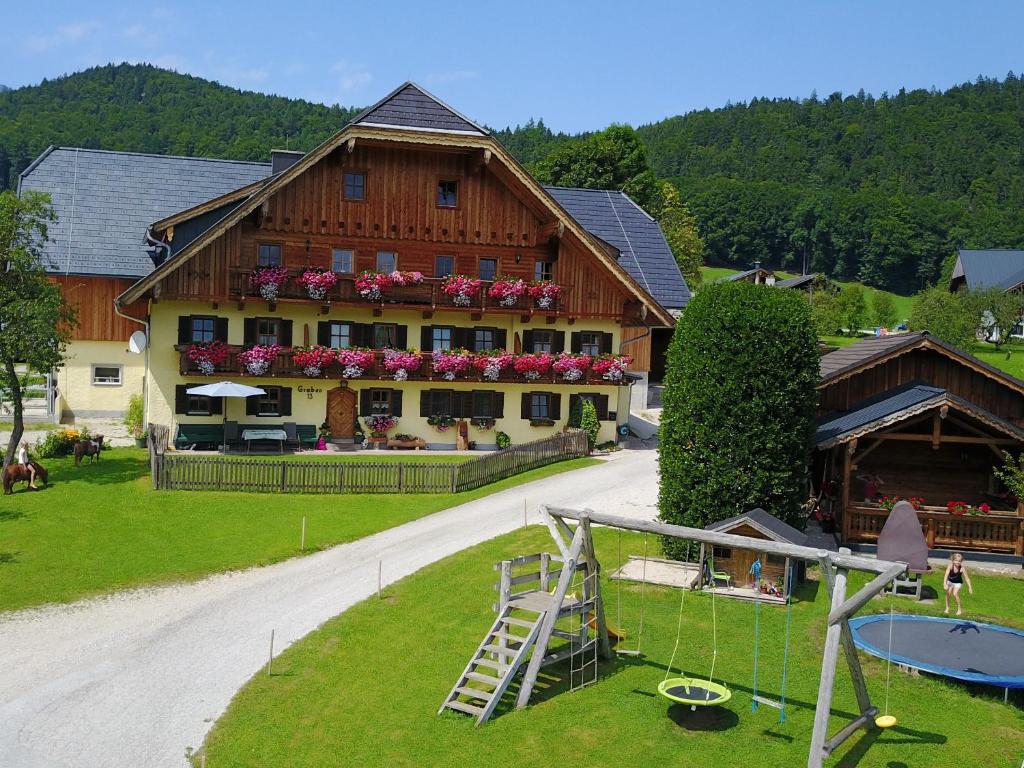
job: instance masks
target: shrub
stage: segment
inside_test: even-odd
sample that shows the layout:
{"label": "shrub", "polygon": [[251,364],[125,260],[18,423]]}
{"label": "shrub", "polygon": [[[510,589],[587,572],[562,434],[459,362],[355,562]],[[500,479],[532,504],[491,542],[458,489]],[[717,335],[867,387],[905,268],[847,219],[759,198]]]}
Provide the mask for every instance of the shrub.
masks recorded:
{"label": "shrub", "polygon": [[978,325],[978,318],[963,295],[959,293],[951,293],[943,288],[936,287],[920,292],[914,297],[909,324],[910,329],[916,331],[926,330],[941,340],[958,347],[964,348],[974,340]]}
{"label": "shrub", "polygon": [[582,427],[582,408],[583,398],[578,397],[573,399],[573,402],[570,408],[567,424],[568,427],[577,429]]}
{"label": "shrub", "polygon": [[[802,526],[800,511],[813,435],[819,357],[808,304],[802,293],[743,283],[716,283],[701,289],[684,313],[669,346],[660,432],[660,517],[667,522],[698,527],[760,506],[791,524]],[[666,553],[676,557],[684,552],[685,542],[666,540]]]}
{"label": "shrub", "polygon": [[869,312],[866,292],[862,285],[852,284],[843,287],[835,301],[836,310],[849,335],[856,336],[859,330],[866,326],[869,321]]}
{"label": "shrub", "polygon": [[899,320],[894,300],[891,294],[877,290],[872,297],[872,306],[874,321],[879,326],[887,328],[891,328],[897,324]]}
{"label": "shrub", "polygon": [[499,450],[503,450],[511,446],[511,440],[507,433],[499,430],[496,434],[496,444]]}
{"label": "shrub", "polygon": [[592,451],[596,443],[597,436],[600,429],[600,423],[594,403],[589,399],[582,399],[581,429],[587,434],[588,445],[588,449]]}
{"label": "shrub", "polygon": [[132,437],[137,438],[141,438],[144,434],[144,408],[143,399],[141,394],[134,394],[129,399],[124,418],[124,423]]}
{"label": "shrub", "polygon": [[34,452],[38,458],[55,458],[69,455],[73,452],[75,443],[82,439],[89,439],[89,430],[83,427],[81,430],[60,428],[48,432],[36,442]]}

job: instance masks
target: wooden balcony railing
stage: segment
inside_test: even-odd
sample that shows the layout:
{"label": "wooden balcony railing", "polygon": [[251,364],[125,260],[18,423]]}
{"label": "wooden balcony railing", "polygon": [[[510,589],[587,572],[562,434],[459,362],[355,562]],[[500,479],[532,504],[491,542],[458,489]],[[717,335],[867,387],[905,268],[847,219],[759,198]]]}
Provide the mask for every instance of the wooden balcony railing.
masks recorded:
{"label": "wooden balcony railing", "polygon": [[[386,290],[380,300],[372,301],[361,296],[355,286],[355,276],[339,274],[337,282],[323,299],[312,299],[305,287],[294,282],[306,269],[289,269],[289,281],[279,289],[278,300],[312,302],[320,304],[333,303],[344,303],[371,306],[408,307],[433,310],[448,309],[460,309],[473,312],[492,311],[512,313],[529,313],[556,314],[559,310],[559,303],[557,299],[547,307],[540,307],[534,299],[526,295],[522,296],[513,305],[503,304],[497,299],[486,296],[490,283],[485,280],[479,293],[471,298],[469,304],[457,305],[453,298],[442,291],[443,278],[425,277],[422,283],[404,286],[394,286]],[[232,267],[229,272],[231,297],[242,300],[263,300],[258,291],[250,285],[249,278],[252,273],[251,267]]]}
{"label": "wooden balcony railing", "polygon": [[[1012,553],[1024,556],[1024,518],[1013,512],[993,513],[980,516],[954,515],[937,508],[926,509],[917,512],[929,548],[960,549]],[[871,506],[852,505],[844,511],[843,534],[845,541],[875,543],[889,514],[886,510]]]}
{"label": "wooden balcony railing", "polygon": [[[506,368],[496,380],[484,379],[482,374],[477,368],[472,368],[458,374],[454,382],[514,383],[535,385],[562,384],[572,384],[576,386],[614,386],[619,383],[607,380],[589,370],[580,380],[572,382],[565,381],[561,375],[551,372],[531,381],[510,368]],[[309,378],[300,367],[293,362],[291,349],[283,349],[262,378]],[[216,366],[210,375],[225,378],[255,378],[246,372],[238,357],[245,347],[229,344],[229,355],[224,362]],[[430,353],[420,353],[420,365],[416,371],[409,371],[408,380],[449,383],[442,375],[434,372]],[[175,349],[179,352],[179,371],[182,376],[206,376],[198,364],[189,359],[188,353],[189,345],[176,345]],[[394,380],[394,374],[387,371],[383,363],[383,351],[375,351],[375,365],[364,373],[358,380]],[[342,379],[344,366],[335,362],[322,369],[320,376],[314,379]]]}

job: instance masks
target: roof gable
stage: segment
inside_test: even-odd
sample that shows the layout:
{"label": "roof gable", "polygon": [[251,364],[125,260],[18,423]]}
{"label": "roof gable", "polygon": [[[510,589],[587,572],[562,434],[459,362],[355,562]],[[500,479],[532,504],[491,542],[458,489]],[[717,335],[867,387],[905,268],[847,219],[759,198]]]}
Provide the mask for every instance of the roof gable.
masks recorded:
{"label": "roof gable", "polygon": [[727,531],[740,525],[747,524],[757,529],[774,541],[803,545],[807,543],[807,535],[772,515],[762,508],[758,507],[745,513],[721,520],[706,526],[706,530],[721,531]]}
{"label": "roof gable", "polygon": [[960,249],[952,277],[953,282],[962,277],[969,289],[999,288],[1010,290],[1024,283],[1024,250],[1004,249]]}
{"label": "roof gable", "polygon": [[350,125],[361,125],[390,128],[409,128],[420,130],[481,135],[488,135],[487,131],[414,83],[407,82],[351,120]]}

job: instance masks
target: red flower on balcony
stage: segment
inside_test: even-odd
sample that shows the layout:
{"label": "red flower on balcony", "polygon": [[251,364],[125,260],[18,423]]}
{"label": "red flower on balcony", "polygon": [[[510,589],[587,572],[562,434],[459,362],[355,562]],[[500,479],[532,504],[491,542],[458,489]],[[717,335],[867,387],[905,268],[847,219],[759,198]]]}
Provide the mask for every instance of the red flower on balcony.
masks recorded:
{"label": "red flower on balcony", "polygon": [[575,382],[583,378],[587,370],[591,366],[592,360],[591,355],[581,354],[561,353],[553,363],[552,368],[556,374],[560,374],[565,381]]}
{"label": "red flower on balcony", "polygon": [[515,358],[512,354],[504,350],[495,350],[491,352],[476,354],[473,359],[473,366],[480,371],[483,378],[488,381],[497,381],[500,377],[502,371],[513,365]]}
{"label": "red flower on balcony", "polygon": [[310,347],[295,347],[292,356],[292,360],[295,365],[302,368],[305,375],[312,378],[321,376],[324,369],[337,359],[337,351],[328,347],[317,345]]}
{"label": "red flower on balcony", "polygon": [[521,297],[527,293],[527,285],[525,281],[519,278],[508,276],[500,276],[489,287],[487,293],[488,297],[496,299],[501,306],[508,307],[512,307],[516,305]]}
{"label": "red flower on balcony", "polygon": [[189,346],[186,353],[189,361],[195,364],[202,375],[212,375],[218,366],[222,365],[228,358],[231,352],[227,345],[219,341],[213,341],[208,343],[195,343]]}
{"label": "red flower on balcony", "polygon": [[596,358],[592,363],[591,368],[594,373],[609,381],[621,381],[628,366],[632,361],[632,358],[628,356],[620,356],[605,354]]}
{"label": "red flower on balcony", "polygon": [[532,282],[528,288],[529,296],[534,299],[538,307],[545,309],[552,307],[560,295],[561,291],[561,287],[552,281],[546,280]]}
{"label": "red flower on balcony", "polygon": [[551,354],[544,352],[539,353],[528,353],[517,356],[514,361],[513,366],[516,372],[521,374],[524,378],[531,381],[539,379],[542,375],[546,374],[551,370],[554,360]]}
{"label": "red flower on balcony", "polygon": [[403,381],[408,379],[409,374],[417,372],[422,364],[422,359],[416,351],[411,349],[399,350],[388,348],[383,351],[383,368],[392,375],[395,381]]}
{"label": "red flower on balcony", "polygon": [[482,280],[459,274],[447,276],[442,283],[441,290],[444,294],[452,298],[452,303],[458,306],[470,306],[473,298],[480,292],[482,285]]}
{"label": "red flower on balcony", "polygon": [[374,366],[376,359],[374,351],[369,349],[355,348],[337,350],[337,361],[344,367],[342,375],[346,378],[356,378],[360,377]]}
{"label": "red flower on balcony", "polygon": [[960,516],[966,515],[970,511],[971,507],[967,502],[961,501],[947,501],[947,510],[950,514]]}
{"label": "red flower on balcony", "polygon": [[314,300],[323,300],[336,284],[338,279],[336,274],[331,271],[317,270],[306,270],[296,279],[296,283],[305,287],[310,298]]}
{"label": "red flower on balcony", "polygon": [[275,267],[259,267],[253,270],[249,276],[250,287],[255,288],[261,296],[269,302],[273,302],[277,300],[281,288],[288,282],[288,270],[282,266]]}
{"label": "red flower on balcony", "polygon": [[258,345],[239,353],[238,358],[239,363],[244,367],[246,372],[254,376],[259,376],[264,374],[269,370],[281,351],[281,346],[275,345],[262,346]]}
{"label": "red flower on balcony", "polygon": [[455,349],[453,350],[434,350],[431,354],[433,372],[441,374],[443,379],[450,381],[455,379],[457,375],[469,369],[473,362],[473,357],[466,349]]}
{"label": "red flower on balcony", "polygon": [[421,272],[397,271],[389,272],[363,271],[355,280],[355,286],[358,293],[364,298],[371,301],[380,301],[390,288],[397,286],[404,286],[422,283],[424,278]]}

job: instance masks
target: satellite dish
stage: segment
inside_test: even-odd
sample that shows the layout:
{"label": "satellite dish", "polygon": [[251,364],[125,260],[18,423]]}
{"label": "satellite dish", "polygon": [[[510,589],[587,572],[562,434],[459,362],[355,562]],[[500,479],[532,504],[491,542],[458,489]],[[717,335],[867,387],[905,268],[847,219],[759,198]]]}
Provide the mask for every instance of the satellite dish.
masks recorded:
{"label": "satellite dish", "polygon": [[129,339],[128,348],[130,352],[137,354],[143,353],[147,346],[147,338],[144,331],[139,330],[134,332]]}

